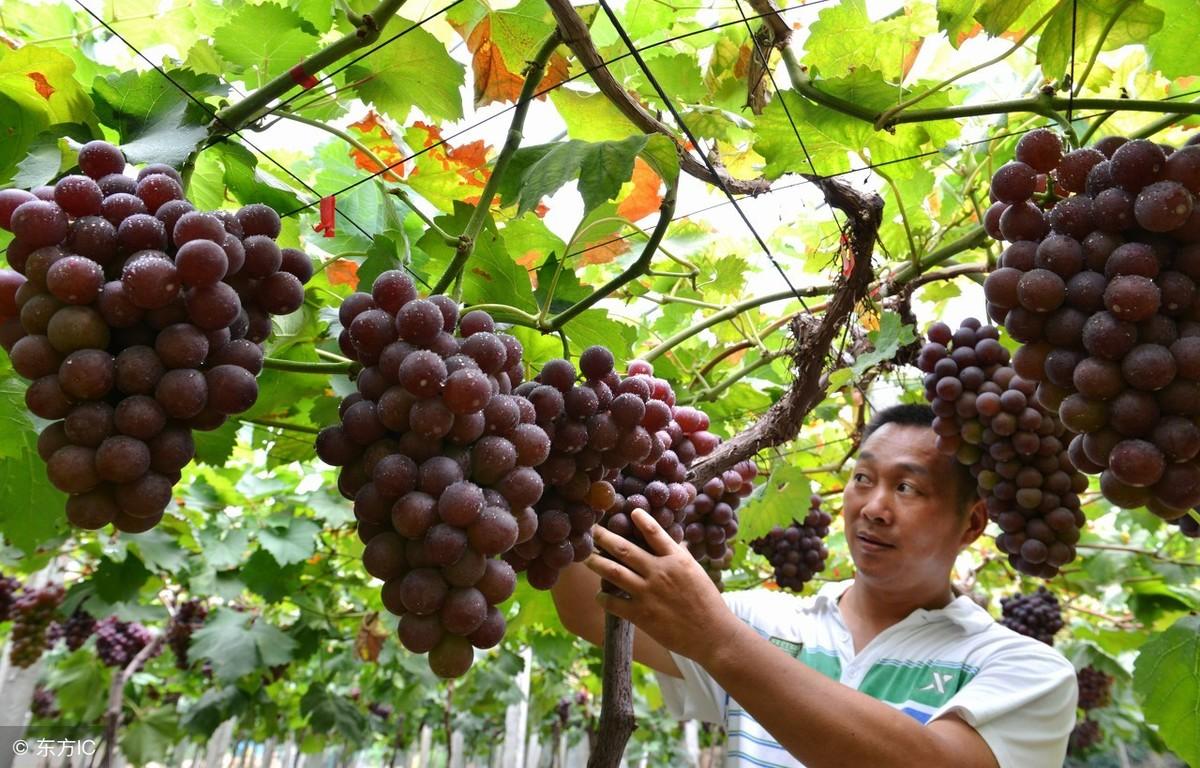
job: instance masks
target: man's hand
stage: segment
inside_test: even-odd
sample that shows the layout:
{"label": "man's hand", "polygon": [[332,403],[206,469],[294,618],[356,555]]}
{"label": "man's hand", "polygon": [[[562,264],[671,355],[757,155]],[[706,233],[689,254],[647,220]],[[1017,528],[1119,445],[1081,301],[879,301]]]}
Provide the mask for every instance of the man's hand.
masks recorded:
{"label": "man's hand", "polygon": [[712,581],[687,550],[673,540],[646,511],[634,510],[632,518],[651,550],[647,551],[599,526],[593,528],[594,541],[611,559],[594,554],[584,562],[590,569],[628,595],[627,597],[600,592],[596,599],[606,611],[631,622],[668,650],[703,664],[706,657],[726,644],[743,626],[725,604]]}

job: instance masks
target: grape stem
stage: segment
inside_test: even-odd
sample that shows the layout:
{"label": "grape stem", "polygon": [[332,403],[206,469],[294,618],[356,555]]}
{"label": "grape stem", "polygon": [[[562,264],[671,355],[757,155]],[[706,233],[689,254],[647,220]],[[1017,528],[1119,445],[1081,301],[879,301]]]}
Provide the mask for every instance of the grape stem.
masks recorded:
{"label": "grape stem", "polygon": [[[303,61],[300,66],[304,72],[314,75],[354,51],[374,44],[379,38],[384,27],[404,4],[406,0],[382,0],[377,6],[359,19],[360,23],[353,30]],[[267,110],[270,103],[298,85],[290,69],[271,80],[242,100],[218,112],[213,121],[211,132],[223,131],[231,133],[260,118]]]}
{"label": "grape stem", "polygon": [[450,264],[431,290],[432,294],[443,293],[459,275],[473,252],[476,239],[486,223],[493,200],[506,171],[522,140],[522,130],[529,108],[541,82],[546,64],[561,41],[556,30],[546,37],[524,71],[525,81],[522,87],[504,145],[493,166],[492,171],[463,231],[457,239],[457,249]]}
{"label": "grape stem", "polygon": [[299,361],[268,357],[263,359],[263,368],[268,369],[295,372],[319,374],[336,374],[340,373],[349,374],[361,365],[353,361],[339,362],[319,362]]}
{"label": "grape stem", "polygon": [[114,678],[110,686],[104,720],[104,752],[99,768],[108,768],[112,765],[113,751],[116,742],[117,730],[121,720],[122,708],[125,689],[133,675],[137,673],[148,660],[160,651],[166,639],[166,632],[158,633]]}
{"label": "grape stem", "polygon": [[309,434],[319,434],[320,429],[316,427],[279,421],[270,419],[256,418],[239,419],[244,423],[253,424],[259,426]]}
{"label": "grape stem", "polygon": [[1162,555],[1158,550],[1121,545],[1092,543],[1086,544],[1080,543],[1075,545],[1077,549],[1084,549],[1125,552],[1147,556],[1157,562],[1166,563],[1183,567],[1191,567],[1200,568],[1200,562],[1195,562],[1175,559]]}

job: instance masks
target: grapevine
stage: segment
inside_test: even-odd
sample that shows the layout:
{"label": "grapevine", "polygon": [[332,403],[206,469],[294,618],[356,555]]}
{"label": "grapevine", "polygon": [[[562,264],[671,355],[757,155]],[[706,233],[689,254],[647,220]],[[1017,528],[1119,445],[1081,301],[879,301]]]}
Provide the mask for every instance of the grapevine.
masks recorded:
{"label": "grapevine", "polygon": [[300,307],[313,265],[302,252],[276,244],[281,224],[276,211],[257,203],[236,211],[200,212],[185,197],[178,172],[165,165],[147,165],[134,177],[125,175],[126,161],[120,149],[99,140],[84,145],[77,158],[82,174],[64,176],[42,196],[14,189],[0,191],[0,225],[15,236],[6,253],[11,270],[0,271],[0,339],[17,373],[30,381],[24,399],[31,413],[53,422],[41,432],[37,447],[52,485],[67,494],[66,517],[75,526],[94,530],[109,524],[129,534],[148,530],[160,521],[182,470],[194,456],[193,430],[213,430],[256,403],[264,343],[271,331],[271,314],[289,314]]}
{"label": "grapevine", "polygon": [[773,567],[775,581],[780,587],[794,591],[801,591],[804,585],[824,568],[828,552],[823,540],[828,534],[832,516],[821,508],[821,496],[814,493],[810,498],[810,509],[803,521],[793,521],[788,527],[775,526],[763,537],[753,540],[750,545],[753,551],[767,558]]}

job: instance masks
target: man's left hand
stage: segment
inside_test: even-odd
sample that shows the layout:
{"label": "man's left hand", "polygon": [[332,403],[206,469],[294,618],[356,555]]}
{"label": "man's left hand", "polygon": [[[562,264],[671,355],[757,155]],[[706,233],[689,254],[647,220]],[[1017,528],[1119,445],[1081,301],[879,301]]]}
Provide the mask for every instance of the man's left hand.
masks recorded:
{"label": "man's left hand", "polygon": [[632,519],[649,547],[648,551],[600,526],[595,526],[592,531],[596,546],[611,557],[594,554],[584,564],[628,596],[600,592],[596,599],[606,611],[631,622],[668,650],[703,664],[706,657],[722,647],[743,626],[725,604],[712,581],[686,548],[675,542],[648,512],[638,509],[633,512]]}

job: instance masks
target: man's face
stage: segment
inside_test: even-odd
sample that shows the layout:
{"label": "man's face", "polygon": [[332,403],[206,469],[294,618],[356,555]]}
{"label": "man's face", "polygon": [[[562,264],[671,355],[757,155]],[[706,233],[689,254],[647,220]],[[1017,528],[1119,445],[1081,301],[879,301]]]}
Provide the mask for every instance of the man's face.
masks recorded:
{"label": "man's face", "polygon": [[861,447],[855,467],[844,492],[844,519],[849,549],[860,579],[876,582],[898,592],[944,582],[961,547],[976,538],[985,521],[979,512],[968,516],[960,511],[957,491],[958,471],[954,458],[937,452],[933,429],[888,423],[873,433]]}

